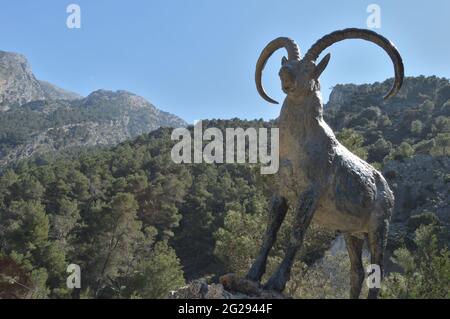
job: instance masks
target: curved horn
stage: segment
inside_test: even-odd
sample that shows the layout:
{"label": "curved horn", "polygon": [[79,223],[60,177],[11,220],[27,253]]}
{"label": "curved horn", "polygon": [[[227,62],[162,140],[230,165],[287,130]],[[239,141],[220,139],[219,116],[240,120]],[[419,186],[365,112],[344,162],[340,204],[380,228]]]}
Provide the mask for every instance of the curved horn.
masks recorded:
{"label": "curved horn", "polygon": [[270,42],[262,51],[256,65],[255,80],[258,92],[265,100],[271,103],[278,104],[278,102],[270,98],[266,93],[263,87],[262,82],[262,72],[265,66],[267,61],[272,54],[277,50],[281,48],[285,48],[288,54],[288,60],[300,60],[300,56],[299,49],[296,43],[292,39],[285,37],[279,37]]}
{"label": "curved horn", "polygon": [[374,43],[383,48],[390,57],[394,65],[395,73],[395,81],[390,91],[383,97],[386,99],[396,94],[400,89],[402,85],[404,77],[404,68],[402,59],[394,44],[384,37],[375,32],[369,30],[353,28],[336,31],[326,35],[317,41],[308,51],[305,56],[305,58],[315,61],[321,53],[324,50],[335,43],[347,39],[363,39]]}

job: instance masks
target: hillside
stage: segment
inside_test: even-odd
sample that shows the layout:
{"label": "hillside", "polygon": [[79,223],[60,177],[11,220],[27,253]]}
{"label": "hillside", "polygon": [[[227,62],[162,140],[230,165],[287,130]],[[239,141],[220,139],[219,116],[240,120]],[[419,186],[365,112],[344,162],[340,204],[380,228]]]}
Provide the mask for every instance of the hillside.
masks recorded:
{"label": "hillside", "polygon": [[57,99],[66,100],[73,100],[82,98],[82,96],[74,92],[68,91],[48,82],[43,80],[39,80],[39,84],[45,95],[45,99],[48,100],[59,100]]}
{"label": "hillside", "polygon": [[26,58],[19,54],[0,51],[0,167],[34,155],[82,146],[113,145],[125,140],[156,129],[162,126],[181,127],[186,125],[185,121],[176,116],[160,110],[143,98],[127,91],[116,91],[98,90],[84,98],[74,93],[66,91],[47,82],[36,79]]}

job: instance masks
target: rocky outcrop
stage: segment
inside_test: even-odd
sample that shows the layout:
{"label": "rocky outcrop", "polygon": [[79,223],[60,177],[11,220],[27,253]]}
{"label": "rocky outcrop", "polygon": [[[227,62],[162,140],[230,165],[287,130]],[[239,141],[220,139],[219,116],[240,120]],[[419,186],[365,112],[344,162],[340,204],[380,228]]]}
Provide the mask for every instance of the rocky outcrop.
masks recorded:
{"label": "rocky outcrop", "polygon": [[395,207],[391,222],[388,241],[388,251],[391,252],[404,244],[412,241],[414,237],[414,232],[420,224],[426,224],[432,222],[436,222],[450,233],[450,158],[446,156],[435,157],[428,155],[418,155],[399,161],[390,161],[385,164],[383,172],[391,186],[395,196]]}
{"label": "rocky outcrop", "polygon": [[339,110],[340,107],[350,102],[353,94],[357,94],[359,91],[359,86],[352,84],[343,85],[337,84],[339,85],[334,86],[330,94],[328,102],[325,106],[325,109],[330,110]]}
{"label": "rocky outcrop", "polygon": [[39,82],[35,77],[27,60],[23,55],[8,52],[0,51],[0,105],[4,111],[12,106],[20,105],[33,100],[45,99],[45,94],[40,86]]}
{"label": "rocky outcrop", "polygon": [[0,51],[0,111],[5,111],[15,106],[19,106],[31,101],[50,99],[72,99],[81,98],[78,94],[64,90],[44,81],[39,81],[35,76],[27,59],[23,55],[11,52]]}
{"label": "rocky outcrop", "polygon": [[390,161],[386,163],[383,169],[383,173],[388,180],[395,194],[396,200],[395,205],[395,215],[392,217],[394,222],[400,222],[405,221],[412,215],[426,211],[433,212],[438,216],[441,221],[450,223],[450,158],[447,156],[434,157],[429,155],[417,155],[411,158],[407,158],[401,161]]}
{"label": "rocky outcrop", "polygon": [[286,299],[286,297],[280,293],[275,291],[262,289],[259,284],[252,281],[237,277],[235,274],[230,273],[220,277],[218,283],[211,283],[204,279],[195,280],[183,287],[171,292],[168,297],[170,299]]}

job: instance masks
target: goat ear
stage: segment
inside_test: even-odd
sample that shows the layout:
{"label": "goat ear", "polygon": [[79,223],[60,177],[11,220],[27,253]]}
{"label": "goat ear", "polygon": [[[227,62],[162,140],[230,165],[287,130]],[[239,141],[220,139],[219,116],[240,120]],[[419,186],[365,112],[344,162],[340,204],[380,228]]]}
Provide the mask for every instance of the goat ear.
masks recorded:
{"label": "goat ear", "polygon": [[283,55],[281,62],[282,67],[284,65],[288,62],[287,58],[284,56]]}
{"label": "goat ear", "polygon": [[321,74],[324,70],[328,64],[330,59],[330,53],[328,53],[319,63],[316,67],[314,74],[315,78],[319,78]]}

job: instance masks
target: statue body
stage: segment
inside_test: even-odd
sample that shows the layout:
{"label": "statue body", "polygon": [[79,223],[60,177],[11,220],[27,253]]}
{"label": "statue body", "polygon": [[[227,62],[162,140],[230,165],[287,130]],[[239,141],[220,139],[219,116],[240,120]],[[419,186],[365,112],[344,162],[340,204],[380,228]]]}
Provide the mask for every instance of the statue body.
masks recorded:
{"label": "statue body", "polygon": [[[300,195],[315,183],[319,183],[323,193],[318,202],[311,222],[319,224],[327,229],[350,233],[355,236],[361,237],[369,231],[370,212],[374,211],[376,202],[376,196],[378,188],[389,190],[389,186],[381,174],[364,161],[352,153],[339,142],[331,129],[317,112],[297,111],[301,107],[286,99],[283,105],[279,119],[280,127],[280,169],[279,196],[286,198],[289,205],[296,205]],[[312,99],[321,99],[316,94]],[[303,105],[312,105],[307,102]]]}
{"label": "statue body", "polygon": [[[314,44],[302,60],[295,42],[287,38],[278,38],[268,44],[261,54],[257,65],[256,80],[259,93],[269,102],[277,103],[267,96],[261,84],[261,73],[266,61],[277,48],[286,47],[290,58],[283,58],[280,76],[283,90],[287,95],[282,107],[278,123],[280,135],[279,146],[280,161],[279,178],[279,187],[272,200],[269,222],[260,252],[247,276],[248,279],[259,281],[264,273],[268,254],[276,239],[277,234],[289,206],[294,208],[295,216],[290,243],[285,258],[266,284],[265,288],[280,291],[284,290],[297,252],[303,242],[304,234],[312,221],[332,230],[338,230],[344,234],[351,263],[351,298],[359,298],[364,275],[361,256],[364,239],[368,238],[368,244],[371,255],[371,263],[379,265],[381,270],[389,223],[394,203],[394,195],[380,172],[352,153],[337,140],[333,132],[323,119],[323,106],[318,78],[328,64],[330,56],[328,53],[316,66],[315,61],[322,50],[333,43],[346,38],[361,38],[378,44],[390,55],[395,67],[396,81],[388,97],[396,93],[400,87],[403,79],[403,66],[400,56],[394,46],[386,39],[372,31],[357,29],[345,29],[326,36]],[[369,289],[369,297],[378,297],[378,288]]]}

